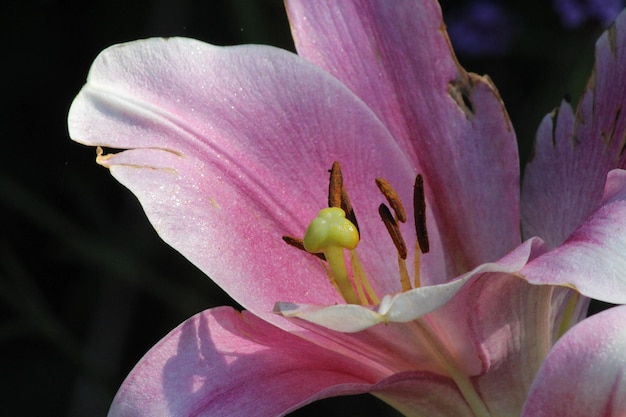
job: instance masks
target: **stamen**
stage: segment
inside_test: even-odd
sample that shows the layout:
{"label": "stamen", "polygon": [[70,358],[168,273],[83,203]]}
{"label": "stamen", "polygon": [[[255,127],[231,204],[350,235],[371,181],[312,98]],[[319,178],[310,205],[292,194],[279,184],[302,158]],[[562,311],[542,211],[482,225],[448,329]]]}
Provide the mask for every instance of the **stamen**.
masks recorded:
{"label": "stamen", "polygon": [[360,231],[354,210],[352,206],[345,187],[342,190],[342,203],[341,207],[346,214],[346,218],[352,222],[360,233]]}
{"label": "stamen", "polygon": [[360,231],[355,214],[343,182],[343,178],[339,162],[335,161],[332,166],[330,172],[329,190],[328,203],[329,207],[340,207],[346,214],[346,218],[352,222],[360,233]]}
{"label": "stamen", "polygon": [[397,220],[403,223],[407,222],[406,221],[406,212],[400,198],[392,187],[388,181],[382,178],[376,178],[375,181],[380,191],[384,195],[392,209],[394,210]]}
{"label": "stamen", "polygon": [[402,290],[407,291],[411,289],[410,279],[406,265],[407,251],[406,245],[400,231],[398,224],[392,215],[388,207],[383,204],[379,205],[379,214],[388,231],[397,250],[398,254],[398,261],[400,272],[400,278]]}
{"label": "stamen", "polygon": [[421,254],[419,250],[418,243],[416,243],[415,253],[414,258],[414,269],[415,273],[414,278],[414,287],[416,288],[420,288],[421,286],[421,282],[420,269],[421,261],[420,263]]}
{"label": "stamen", "polygon": [[[379,299],[377,296],[365,274],[364,270],[357,253],[356,250],[350,250],[350,259],[352,267],[352,271],[356,287],[359,293],[359,297],[361,297],[364,289],[371,303],[375,305],[380,303]],[[363,296],[361,304],[364,305],[368,305],[367,299]]]}
{"label": "stamen", "polygon": [[342,204],[343,179],[339,163],[338,161],[334,161],[330,173],[329,189],[328,200],[328,207],[337,207],[341,208]]}
{"label": "stamen", "polygon": [[305,250],[312,253],[323,253],[328,263],[331,273],[334,278],[340,293],[346,302],[352,304],[359,304],[359,301],[350,282],[344,258],[344,249],[353,250],[359,242],[359,235],[355,226],[345,217],[345,213],[341,208],[332,207],[321,210],[317,217],[311,222],[304,236],[303,243]]}
{"label": "stamen", "polygon": [[426,223],[426,204],[424,186],[423,178],[420,173],[416,178],[414,189],[413,201],[414,205],[414,211],[415,227],[417,239],[421,253],[429,253],[429,242]]}
{"label": "stamen", "polygon": [[379,214],[388,231],[397,250],[399,255],[403,259],[407,259],[407,250],[406,245],[402,236],[398,225],[387,206],[383,204],[379,204]]}
{"label": "stamen", "polygon": [[[357,296],[360,301],[361,305],[365,306],[369,305],[365,291],[363,278],[365,273],[359,274],[355,271],[355,264],[353,256],[356,256],[356,251],[354,250],[349,251],[350,257],[350,263],[352,267],[353,284],[356,290]],[[364,281],[367,282],[367,280]]]}
{"label": "stamen", "polygon": [[[283,240],[290,245],[313,254],[326,261],[325,268],[330,281],[347,303],[364,305],[379,304],[379,298],[369,282],[355,249],[360,239],[360,234],[353,209],[345,187],[339,162],[334,162],[329,172],[330,176],[328,196],[328,208],[321,210],[318,215],[310,224],[302,240],[291,236],[283,236]],[[379,207],[379,214],[397,250],[402,291],[408,291],[412,289],[410,278],[406,263],[408,252],[398,224],[407,220],[406,211],[398,195],[388,181],[378,177],[375,182],[390,206],[381,203]],[[419,174],[415,181],[413,198],[414,202],[415,230],[417,237],[415,258],[415,286],[420,287],[420,253],[428,253],[429,243],[426,227],[426,205],[423,178]],[[346,267],[346,248],[349,252],[350,270]]]}
{"label": "stamen", "polygon": [[[291,246],[309,253],[304,247],[303,240],[301,239],[286,235],[282,237],[283,241]],[[319,258],[323,261],[325,261],[326,260],[323,254],[324,253],[310,253],[313,255]]]}

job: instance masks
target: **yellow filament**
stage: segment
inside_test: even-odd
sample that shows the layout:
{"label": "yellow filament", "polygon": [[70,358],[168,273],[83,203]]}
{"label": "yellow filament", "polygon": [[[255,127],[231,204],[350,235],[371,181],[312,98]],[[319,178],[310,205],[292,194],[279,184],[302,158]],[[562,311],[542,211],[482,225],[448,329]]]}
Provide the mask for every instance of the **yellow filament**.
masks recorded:
{"label": "yellow filament", "polygon": [[364,287],[364,283],[363,276],[354,271],[354,266],[353,257],[357,255],[355,250],[350,250],[350,261],[353,269],[352,274],[353,272],[353,280],[357,293],[357,295],[361,305],[365,306],[369,305],[365,291]]}
{"label": "yellow filament", "polygon": [[572,319],[574,319],[574,315],[575,309],[580,298],[578,293],[574,292],[569,299],[566,304],[562,318],[559,327],[557,335],[558,339],[565,334],[569,329],[572,325]]}
{"label": "yellow filament", "polygon": [[[359,258],[355,250],[350,250],[350,258],[354,280],[357,288],[362,288],[359,295],[360,296],[364,290],[372,304],[376,305],[380,303],[380,302],[376,294],[368,280]],[[363,294],[362,303],[364,305],[368,305],[367,300]]]}
{"label": "yellow filament", "polygon": [[424,318],[419,318],[413,322],[426,343],[429,349],[438,362],[446,371],[456,384],[467,403],[472,410],[474,415],[478,417],[491,417],[491,414],[485,403],[476,389],[470,378],[463,373],[457,366],[458,362],[453,355],[447,348]]}
{"label": "yellow filament", "polygon": [[421,286],[420,269],[420,260],[421,254],[418,243],[416,243],[414,261],[414,271],[415,276],[414,281],[414,287],[416,288],[420,288]]}
{"label": "yellow filament", "polygon": [[403,292],[408,291],[412,289],[410,281],[410,279],[408,271],[406,264],[406,260],[399,256],[398,257],[398,263],[400,271],[400,279],[402,290]]}
{"label": "yellow filament", "polygon": [[354,284],[356,287],[358,300],[360,305],[365,306],[369,305],[363,286],[361,281],[355,279]]}

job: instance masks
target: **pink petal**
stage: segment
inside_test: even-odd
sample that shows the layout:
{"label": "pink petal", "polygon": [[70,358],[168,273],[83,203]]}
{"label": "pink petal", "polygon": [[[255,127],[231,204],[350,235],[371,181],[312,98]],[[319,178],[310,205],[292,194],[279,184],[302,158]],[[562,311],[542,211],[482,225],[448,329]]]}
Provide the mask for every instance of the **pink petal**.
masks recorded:
{"label": "pink petal", "polygon": [[440,308],[454,297],[470,280],[487,273],[506,273],[513,274],[519,272],[531,257],[543,251],[543,244],[539,239],[528,240],[498,262],[482,264],[471,271],[448,283],[420,287],[391,296],[387,295],[382,299],[377,311],[367,307],[351,304],[342,304],[327,306],[304,305],[285,302],[276,303],[275,311],[286,317],[301,319],[336,331],[349,333],[361,331],[381,323],[387,324],[392,322],[405,323],[419,318]]}
{"label": "pink petal", "polygon": [[425,372],[407,372],[395,375],[379,383],[372,389],[372,393],[395,408],[407,417],[415,416],[444,417],[454,416],[459,417],[474,417],[473,413],[461,395],[451,379]]}
{"label": "pink petal", "polygon": [[534,157],[525,169],[522,191],[522,215],[524,236],[540,236],[553,248],[561,243],[599,206],[607,173],[612,169],[626,166],[626,155],[623,151],[626,132],[626,70],[626,13],[622,13],[615,22],[599,39],[596,45],[596,64],[587,88],[580,101],[575,115],[569,103],[563,102],[558,110],[547,116],[542,122],[537,133]]}
{"label": "pink petal", "polygon": [[[519,411],[523,403],[524,395],[543,357],[553,342],[552,328],[558,324],[560,317],[550,309],[559,310],[564,302],[552,297],[553,287],[534,286],[510,274],[499,272],[505,270],[505,266],[514,270],[517,262],[520,269],[532,250],[531,256],[535,256],[544,250],[539,241],[531,241],[502,260],[502,265],[487,265],[476,273],[449,302],[422,317],[419,322],[414,321],[403,323],[391,321],[387,324],[377,324],[357,333],[341,333],[323,328],[309,322],[310,316],[297,321],[301,326],[310,330],[304,337],[363,363],[368,363],[371,368],[381,367],[381,372],[398,373],[411,371],[426,372],[442,376],[449,376],[448,370],[433,354],[433,349],[445,348],[450,359],[450,366],[477,383],[481,390],[481,395],[487,396],[503,410],[512,405]],[[434,347],[424,332],[424,325],[430,327],[438,340],[439,347]],[[502,396],[502,387],[508,387],[521,393],[517,396]],[[335,322],[321,325],[346,330],[338,327],[340,316]],[[357,320],[353,317],[346,317],[346,321]]]}
{"label": "pink petal", "polygon": [[185,38],[145,40],[112,47],[104,51],[93,64],[88,81],[70,109],[69,124],[71,138],[82,143],[129,150],[98,159],[115,177],[137,195],[149,218],[162,238],[193,262],[247,309],[274,322],[285,321],[270,312],[277,300],[323,304],[342,302],[316,258],[283,243],[282,235],[303,236],[308,223],[327,202],[328,170],[334,160],[341,160],[345,181],[360,223],[362,239],[359,250],[375,290],[381,294],[398,292],[400,285],[397,275],[397,253],[390,239],[380,242],[386,231],[377,214],[377,205],[384,200],[373,182],[375,177],[387,177],[405,201],[410,201],[415,173],[405,156],[371,111],[338,81],[293,54],[270,47],[246,46],[220,48]]}
{"label": "pink petal", "polygon": [[613,303],[626,303],[626,233],[624,221],[626,217],[626,171],[614,170],[609,173],[602,202],[599,207],[562,245],[532,261],[522,270],[521,275],[534,284],[560,285],[576,289],[585,296]]}
{"label": "pink petal", "polygon": [[555,416],[582,417],[594,416],[613,417],[626,416],[626,306],[620,306],[600,313],[585,320],[573,328],[556,344],[540,369],[531,388],[527,402],[521,417],[551,417]]}
{"label": "pink petal", "polygon": [[[567,319],[565,326],[580,319],[581,312],[575,310],[570,317],[564,317],[563,312],[572,294],[577,295],[574,291],[547,286],[534,286],[510,274],[487,273],[469,282],[450,302],[424,318],[456,360],[458,368],[470,376],[482,398],[487,404],[493,415],[519,415],[536,372],[554,342],[563,321]],[[533,256],[540,254],[546,249],[534,241]]]}
{"label": "pink petal", "polygon": [[464,273],[480,264],[498,259],[520,243],[518,198],[519,188],[517,147],[513,130],[500,97],[488,78],[466,73],[457,62],[444,29],[439,5],[433,0],[399,1],[319,1],[294,0],[286,2],[298,53],[338,78],[368,104],[388,128],[400,146],[424,175],[428,198],[442,242],[447,269],[431,271],[441,282]]}
{"label": "pink petal", "polygon": [[468,320],[474,341],[478,344],[477,350],[483,362],[483,369],[477,383],[481,396],[488,404],[492,415],[519,415],[526,398],[526,394],[543,359],[552,345],[554,320],[552,299],[553,287],[531,285],[513,276],[501,276],[496,279],[489,277],[477,281],[469,296],[475,300],[476,307]]}
{"label": "pink petal", "polygon": [[281,330],[246,312],[240,313],[230,308],[222,307],[200,313],[180,325],[149,351],[135,367],[117,393],[109,413],[109,417],[138,416],[258,416],[283,415],[317,399],[342,394],[364,393],[381,376],[363,364],[315,345]]}

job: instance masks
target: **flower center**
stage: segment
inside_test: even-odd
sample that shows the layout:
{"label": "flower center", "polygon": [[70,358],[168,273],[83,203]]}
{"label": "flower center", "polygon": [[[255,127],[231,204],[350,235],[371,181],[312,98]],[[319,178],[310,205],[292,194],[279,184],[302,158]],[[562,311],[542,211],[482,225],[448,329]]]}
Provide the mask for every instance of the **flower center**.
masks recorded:
{"label": "flower center", "polygon": [[[360,234],[356,217],[344,185],[339,163],[335,162],[330,171],[328,207],[321,210],[316,218],[312,220],[306,231],[303,240],[284,235],[283,240],[289,244],[316,255],[326,263],[329,280],[348,304],[374,305],[380,302],[367,277],[358,256],[356,249],[360,239]],[[387,180],[376,178],[376,184],[391,208],[382,203],[377,210],[397,250],[400,282],[403,292],[420,286],[420,253],[428,253],[429,245],[425,215],[426,209],[423,178],[418,174],[414,186],[413,201],[416,233],[417,237],[414,261],[414,288],[412,284],[406,262],[408,252],[398,224],[406,222],[406,212],[399,197]],[[350,268],[346,265],[346,250],[348,256]]]}

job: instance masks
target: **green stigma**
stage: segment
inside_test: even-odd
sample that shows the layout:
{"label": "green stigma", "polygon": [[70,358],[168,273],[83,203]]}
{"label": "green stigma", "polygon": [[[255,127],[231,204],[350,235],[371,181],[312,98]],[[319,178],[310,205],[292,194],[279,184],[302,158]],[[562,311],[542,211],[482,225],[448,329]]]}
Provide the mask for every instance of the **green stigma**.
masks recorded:
{"label": "green stigma", "polygon": [[355,225],[347,219],[343,209],[336,207],[329,207],[321,210],[316,218],[312,220],[305,234],[303,241],[304,246],[307,251],[313,253],[323,253],[328,247],[338,247],[350,250],[356,248],[359,241],[359,234]]}
{"label": "green stigma", "polygon": [[310,223],[303,240],[304,248],[310,253],[323,253],[328,263],[331,274],[335,281],[339,291],[347,303],[359,304],[359,300],[350,282],[344,259],[344,249],[353,250],[359,243],[359,233],[355,225],[347,219],[343,209],[336,207],[329,207],[321,210],[316,218]]}

